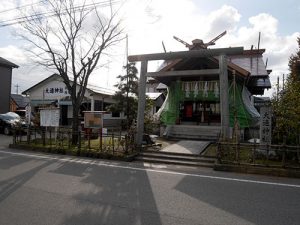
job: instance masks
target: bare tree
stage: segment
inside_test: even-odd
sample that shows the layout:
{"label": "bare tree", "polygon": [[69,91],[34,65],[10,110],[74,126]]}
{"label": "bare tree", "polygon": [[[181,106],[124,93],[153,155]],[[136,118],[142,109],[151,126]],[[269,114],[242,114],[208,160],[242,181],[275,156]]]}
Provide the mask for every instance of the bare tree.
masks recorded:
{"label": "bare tree", "polygon": [[69,0],[48,0],[44,2],[43,7],[38,9],[32,9],[30,13],[23,14],[24,21],[21,24],[23,29],[21,36],[33,46],[31,52],[34,56],[39,64],[56,71],[62,78],[69,91],[71,97],[73,108],[73,121],[72,125],[73,135],[72,141],[74,145],[77,141],[77,132],[79,124],[78,118],[81,104],[82,103],[89,77],[96,67],[101,57],[105,54],[104,51],[121,40],[121,36],[120,21],[116,21],[116,13],[114,13],[112,8],[114,1],[105,1],[88,3],[87,0],[83,1]]}

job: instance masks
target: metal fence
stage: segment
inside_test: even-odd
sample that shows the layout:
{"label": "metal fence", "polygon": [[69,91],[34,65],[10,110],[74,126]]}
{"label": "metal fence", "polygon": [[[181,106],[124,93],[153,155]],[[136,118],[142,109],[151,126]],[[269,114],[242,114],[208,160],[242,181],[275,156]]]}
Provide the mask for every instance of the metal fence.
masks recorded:
{"label": "metal fence", "polygon": [[134,135],[130,133],[121,132],[123,131],[119,128],[109,128],[106,133],[103,133],[98,130],[88,130],[80,131],[73,133],[71,129],[65,128],[50,128],[46,129],[40,128],[31,128],[24,133],[15,131],[13,137],[13,144],[20,144],[38,148],[47,149],[50,151],[55,151],[58,153],[70,153],[76,155],[83,154],[83,155],[87,153],[92,155],[95,154],[108,154],[118,156],[129,154],[134,152],[136,148],[134,142]]}
{"label": "metal fence", "polygon": [[300,169],[300,146],[292,146],[284,144],[280,145],[262,145],[254,143],[238,143],[218,142],[217,156],[219,163],[228,164],[243,164],[248,165],[267,166],[271,167],[294,168]]}

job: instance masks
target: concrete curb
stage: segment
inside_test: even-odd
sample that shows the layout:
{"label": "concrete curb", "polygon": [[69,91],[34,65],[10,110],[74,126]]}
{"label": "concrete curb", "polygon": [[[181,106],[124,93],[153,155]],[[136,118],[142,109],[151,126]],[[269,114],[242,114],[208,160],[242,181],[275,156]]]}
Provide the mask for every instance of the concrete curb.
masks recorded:
{"label": "concrete curb", "polygon": [[289,177],[296,178],[300,178],[300,169],[290,169],[284,168],[264,167],[260,167],[248,165],[238,165],[220,164],[216,163],[214,166],[214,170],[218,171],[233,172],[242,173],[253,174],[257,174],[271,176]]}
{"label": "concrete curb", "polygon": [[94,158],[105,159],[120,161],[125,161],[129,162],[133,161],[138,154],[137,153],[133,153],[125,156],[124,157],[116,156],[109,154],[101,153],[101,152],[97,154],[91,154],[84,152],[83,153],[85,154],[74,154],[74,152],[70,151],[64,151],[63,153],[58,151],[60,149],[50,148],[36,147],[25,145],[11,144],[7,147],[14,149],[18,149],[28,151],[38,152],[56,155],[66,155],[80,157]]}

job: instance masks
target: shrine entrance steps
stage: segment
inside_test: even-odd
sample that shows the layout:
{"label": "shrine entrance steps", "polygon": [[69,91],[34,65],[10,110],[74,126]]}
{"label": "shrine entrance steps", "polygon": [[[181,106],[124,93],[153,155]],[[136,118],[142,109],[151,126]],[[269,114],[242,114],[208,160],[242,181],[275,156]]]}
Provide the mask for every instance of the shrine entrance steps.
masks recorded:
{"label": "shrine entrance steps", "polygon": [[194,125],[169,125],[164,133],[164,137],[169,138],[167,139],[184,140],[198,140],[213,141],[217,141],[219,138],[221,130],[221,126],[214,126]]}
{"label": "shrine entrance steps", "polygon": [[215,157],[210,157],[202,155],[206,149],[211,143],[207,141],[201,141],[183,140],[172,144],[164,148],[160,149],[152,150],[146,149],[140,153],[134,160],[142,161],[147,163],[162,164],[168,164],[189,166],[204,167],[208,167],[213,168],[215,161]]}
{"label": "shrine entrance steps", "polygon": [[140,161],[147,162],[145,163],[164,164],[169,164],[185,166],[202,167],[207,167],[212,168],[214,167],[215,159],[214,157],[206,157],[198,155],[192,154],[185,154],[169,152],[155,151],[145,151],[140,153],[139,154],[139,155],[135,157],[135,160]]}

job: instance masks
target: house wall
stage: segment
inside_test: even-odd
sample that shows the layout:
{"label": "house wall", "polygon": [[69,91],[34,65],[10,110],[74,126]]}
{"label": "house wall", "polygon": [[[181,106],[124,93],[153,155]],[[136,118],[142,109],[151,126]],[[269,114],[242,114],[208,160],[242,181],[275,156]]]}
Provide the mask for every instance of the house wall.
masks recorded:
{"label": "house wall", "polygon": [[148,112],[150,116],[152,116],[157,112],[164,102],[165,97],[162,95],[160,95],[157,99],[153,100],[153,105],[149,111],[150,112]]}
{"label": "house wall", "polygon": [[10,109],[10,98],[11,88],[12,72],[12,68],[11,68],[0,66],[0,80],[1,78],[0,87],[0,113],[5,113],[9,111]]}
{"label": "house wall", "polygon": [[[33,108],[45,104],[49,105],[52,102],[57,101],[59,105],[63,107],[67,107],[65,117],[61,119],[64,120],[64,125],[68,125],[72,124],[73,112],[73,107],[70,98],[67,98],[68,100],[65,98],[70,97],[66,85],[58,78],[56,77],[51,80],[51,79],[46,82],[43,82],[31,89],[29,95],[30,103]],[[105,107],[107,105],[115,102],[111,95],[107,95],[99,93],[95,93],[88,89],[86,89],[85,95],[85,103],[83,103],[86,107],[88,111],[92,109],[92,103],[94,100],[94,111],[102,111],[102,105]],[[104,117],[107,119],[113,119],[111,120],[120,119],[125,119],[124,114],[120,113],[120,117],[116,118],[109,114]],[[78,87],[77,91],[79,89],[79,85]],[[103,110],[105,111],[104,107]]]}
{"label": "house wall", "polygon": [[54,101],[69,96],[68,91],[65,84],[61,81],[57,80],[52,80],[43,85],[37,87],[33,90],[30,93],[30,100],[52,100]]}
{"label": "house wall", "polygon": [[13,112],[17,110],[17,105],[15,101],[11,99],[10,104],[10,111]]}
{"label": "house wall", "polygon": [[[68,92],[66,85],[60,80],[52,80],[43,85],[40,85],[30,92],[30,100],[43,100],[46,102],[50,100],[53,101],[62,99],[70,95]],[[92,92],[88,90],[86,90],[85,97],[88,99],[93,100],[98,100],[110,103],[116,102],[112,99],[112,96],[106,96],[99,94],[92,94]],[[79,85],[77,89],[78,91],[79,87]]]}
{"label": "house wall", "polygon": [[146,92],[151,92],[149,93],[158,92],[156,89],[156,87],[157,87],[159,83],[155,82],[156,83],[146,83]]}

